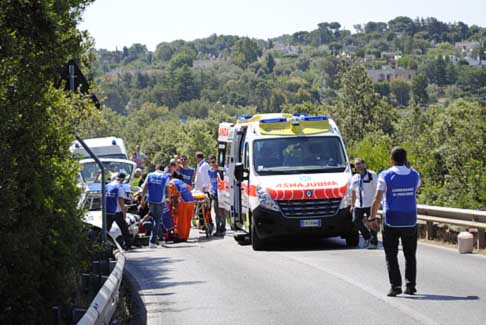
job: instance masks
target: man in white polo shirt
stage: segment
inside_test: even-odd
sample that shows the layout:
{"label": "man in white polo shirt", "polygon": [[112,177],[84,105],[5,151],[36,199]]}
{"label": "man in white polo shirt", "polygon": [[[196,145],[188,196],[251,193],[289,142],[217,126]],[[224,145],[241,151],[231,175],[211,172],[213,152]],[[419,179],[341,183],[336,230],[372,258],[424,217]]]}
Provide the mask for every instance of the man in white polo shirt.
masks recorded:
{"label": "man in white polo shirt", "polygon": [[369,230],[363,223],[363,218],[365,217],[369,218],[371,213],[370,212],[374,195],[377,187],[377,177],[376,172],[366,169],[364,160],[360,158],[355,158],[355,167],[357,172],[352,179],[352,195],[351,210],[353,217],[353,221],[358,230],[360,231],[365,241],[364,247],[370,249],[376,249],[378,244],[377,233],[374,229]]}

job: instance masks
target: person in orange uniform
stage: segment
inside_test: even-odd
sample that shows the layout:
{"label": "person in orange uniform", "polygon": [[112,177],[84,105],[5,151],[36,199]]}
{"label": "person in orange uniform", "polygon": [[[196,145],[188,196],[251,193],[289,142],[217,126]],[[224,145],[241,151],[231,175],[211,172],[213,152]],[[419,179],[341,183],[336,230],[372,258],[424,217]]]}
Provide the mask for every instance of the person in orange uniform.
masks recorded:
{"label": "person in orange uniform", "polygon": [[173,208],[173,214],[176,220],[175,227],[177,236],[180,241],[185,241],[188,239],[191,225],[191,221],[193,216],[196,201],[192,195],[190,186],[180,179],[172,178],[169,186],[170,190]]}

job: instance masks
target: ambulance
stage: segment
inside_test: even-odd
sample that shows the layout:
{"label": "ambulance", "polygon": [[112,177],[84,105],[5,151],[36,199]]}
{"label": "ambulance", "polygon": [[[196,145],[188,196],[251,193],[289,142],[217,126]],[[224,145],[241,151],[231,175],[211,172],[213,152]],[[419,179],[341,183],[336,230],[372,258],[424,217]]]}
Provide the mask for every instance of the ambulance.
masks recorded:
{"label": "ambulance", "polygon": [[218,133],[218,158],[220,178],[218,188],[219,206],[230,221],[231,228],[249,236],[254,251],[265,249],[269,240],[293,237],[302,238],[317,237],[321,238],[341,236],[349,247],[357,246],[359,242],[359,234],[352,221],[352,216],[350,212],[352,171],[340,132],[334,121],[326,116],[309,116],[302,114],[291,114],[275,113],[239,117],[236,123],[220,123]]}

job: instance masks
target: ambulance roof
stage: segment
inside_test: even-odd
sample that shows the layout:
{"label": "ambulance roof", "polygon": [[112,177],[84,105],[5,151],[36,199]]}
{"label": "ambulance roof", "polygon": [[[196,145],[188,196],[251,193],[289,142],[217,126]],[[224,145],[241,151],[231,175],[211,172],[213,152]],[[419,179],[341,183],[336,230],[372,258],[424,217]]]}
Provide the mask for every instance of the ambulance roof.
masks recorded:
{"label": "ambulance roof", "polygon": [[326,116],[308,116],[304,114],[270,113],[272,114],[258,114],[251,116],[240,116],[237,122],[237,125],[249,125],[254,129],[257,134],[262,135],[287,136],[320,134],[329,132],[339,134],[339,132],[334,122]]}

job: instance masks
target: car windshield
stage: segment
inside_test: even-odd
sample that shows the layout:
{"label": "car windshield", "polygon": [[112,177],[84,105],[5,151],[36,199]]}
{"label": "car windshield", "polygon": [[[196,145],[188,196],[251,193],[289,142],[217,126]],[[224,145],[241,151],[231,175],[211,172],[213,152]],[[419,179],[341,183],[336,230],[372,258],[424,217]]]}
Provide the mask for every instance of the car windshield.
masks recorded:
{"label": "car windshield", "polygon": [[346,166],[346,158],[339,137],[327,136],[325,137],[292,137],[273,139],[263,139],[254,141],[253,146],[255,171],[260,175],[301,173],[305,172],[310,173],[341,172],[345,170]]}
{"label": "car windshield", "polygon": [[[124,183],[129,183],[131,174],[132,174],[133,165],[127,162],[110,161],[102,162],[105,168],[106,180],[110,181],[113,176],[119,172],[123,172],[126,176]],[[101,183],[101,171],[99,167],[96,162],[81,163],[81,173],[83,180],[87,183]]]}

